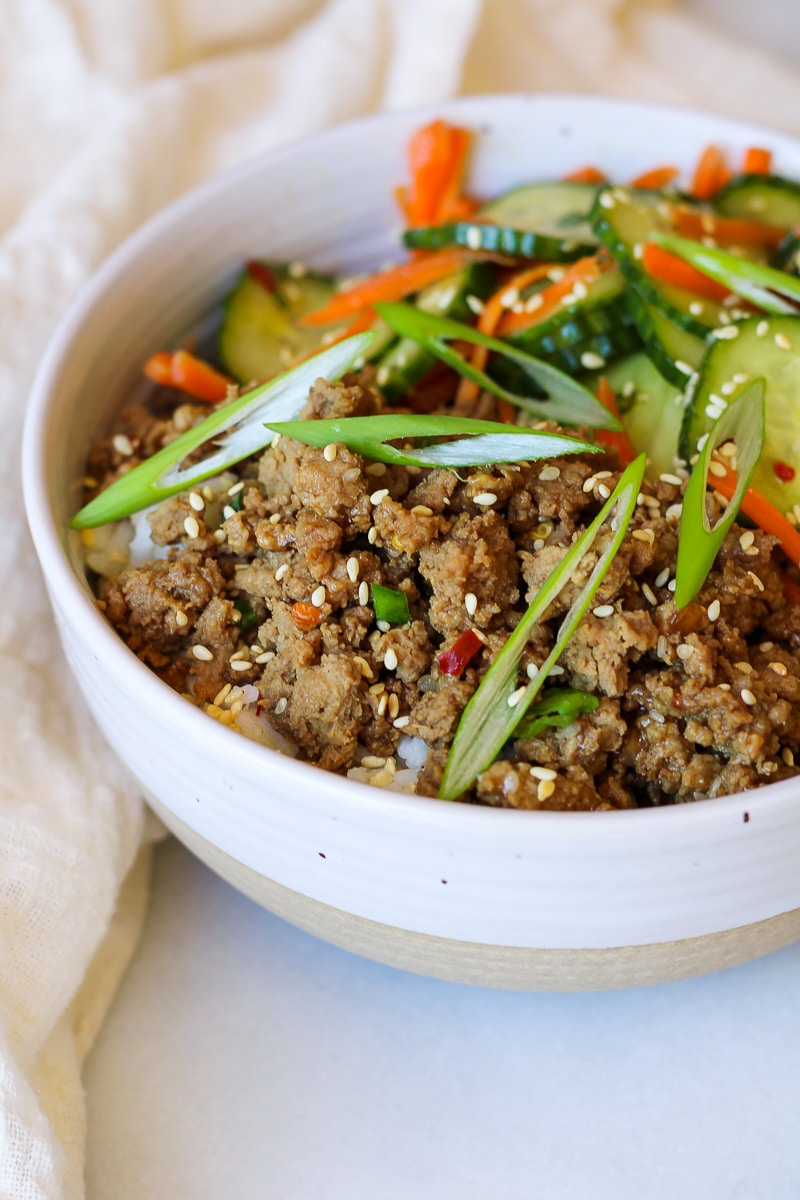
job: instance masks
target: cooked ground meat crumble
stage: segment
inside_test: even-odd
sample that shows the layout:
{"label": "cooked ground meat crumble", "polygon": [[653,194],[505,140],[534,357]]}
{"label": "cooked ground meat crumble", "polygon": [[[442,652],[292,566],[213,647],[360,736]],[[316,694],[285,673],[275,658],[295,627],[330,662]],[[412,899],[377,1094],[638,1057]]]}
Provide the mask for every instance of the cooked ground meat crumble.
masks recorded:
{"label": "cooked ground meat crumble", "polygon": [[[310,762],[341,774],[358,764],[375,769],[377,783],[390,779],[401,738],[422,738],[430,748],[414,790],[435,797],[460,713],[534,594],[605,502],[622,472],[614,452],[458,471],[372,464],[340,444],[328,452],[285,438],[231,472],[222,507],[209,488],[170,499],[149,515],[153,542],[167,554],[102,583],[99,605],[135,654],[166,682],[223,721],[236,722],[228,697],[248,688],[272,726]],[[794,775],[800,732],[800,607],[787,603],[774,537],[734,524],[700,593],[685,609],[676,611],[672,596],[682,481],[664,476],[643,488],[631,525],[592,605],[561,658],[552,682],[592,691],[601,703],[569,725],[515,741],[461,799],[472,803],[526,809],[599,810],[677,803],[741,791]],[[88,465],[92,494],[208,413],[207,406],[174,404],[174,394],[160,393],[156,406],[133,405],[123,412],[112,437],[95,449]],[[319,379],[302,416],[312,419],[368,415],[381,409],[377,393],[364,375],[335,386]],[[521,666],[540,665],[553,645],[558,625],[603,547],[604,534],[532,635]],[[405,591],[412,619],[406,626],[378,625],[369,595],[372,583]],[[442,672],[438,659],[468,628],[476,631],[484,645],[458,678]],[[492,404],[484,396],[475,415],[492,416]]]}

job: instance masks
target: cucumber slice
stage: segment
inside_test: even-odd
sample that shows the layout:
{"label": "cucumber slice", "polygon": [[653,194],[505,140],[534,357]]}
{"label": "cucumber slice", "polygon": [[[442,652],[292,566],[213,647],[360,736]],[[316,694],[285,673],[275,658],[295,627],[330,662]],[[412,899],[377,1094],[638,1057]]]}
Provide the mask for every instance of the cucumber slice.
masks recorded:
{"label": "cucumber slice", "polygon": [[705,341],[682,327],[640,294],[633,286],[627,293],[627,303],[647,353],[662,376],[676,387],[683,390],[702,362],[706,349]]}
{"label": "cucumber slice", "polygon": [[618,397],[622,423],[635,448],[646,453],[648,461],[647,476],[653,479],[666,472],[674,472],[680,458],[678,450],[679,437],[683,416],[683,392],[666,381],[646,353],[637,353],[614,365],[605,375]]}
{"label": "cucumber slice", "polygon": [[[734,338],[712,338],[685,413],[681,431],[680,452],[687,461],[697,453],[698,440],[709,432],[721,409],[757,377],[765,380],[766,421],[764,448],[752,484],[782,512],[791,511],[800,501],[800,438],[791,435],[800,425],[800,316],[774,315],[767,318],[757,315],[729,328],[738,330]],[[776,473],[776,463],[784,464],[794,475],[786,481]]]}
{"label": "cucumber slice", "polygon": [[[241,384],[263,381],[281,373],[305,356],[319,349],[326,334],[342,332],[345,323],[321,328],[306,328],[299,324],[300,317],[328,303],[336,289],[336,281],[330,276],[308,271],[298,279],[286,265],[263,263],[267,277],[274,280],[275,287],[272,291],[249,270],[244,270],[225,301],[218,343],[218,353],[222,367]],[[377,335],[370,349],[370,358],[384,351],[394,337],[384,322],[376,322],[375,329]]]}
{"label": "cucumber slice", "polygon": [[653,232],[673,232],[669,218],[669,204],[663,193],[634,191],[620,187],[600,189],[591,214],[592,225],[600,241],[612,254],[620,270],[635,286],[640,295],[682,328],[701,338],[722,323],[728,315],[720,305],[684,289],[660,282],[646,273],[640,265],[641,249]]}
{"label": "cucumber slice", "polygon": [[591,251],[591,247],[584,242],[579,243],[572,238],[554,237],[530,230],[492,223],[485,223],[464,221],[434,226],[419,227],[407,230],[403,236],[404,244],[410,248],[433,250],[457,246],[515,257],[557,262],[573,261]]}
{"label": "cucumber slice", "polygon": [[[496,276],[492,266],[484,263],[474,263],[422,290],[416,296],[416,306],[426,313],[465,321],[474,319],[475,312],[470,306],[470,299],[484,300],[496,287]],[[437,361],[424,347],[410,338],[400,338],[376,362],[376,381],[387,401],[396,401],[417,384]]]}
{"label": "cucumber slice", "polygon": [[714,198],[714,207],[718,212],[727,216],[757,219],[776,226],[788,228],[800,222],[800,183],[774,175],[745,174],[734,177]]}
{"label": "cucumber slice", "polygon": [[597,334],[611,332],[617,325],[631,323],[625,307],[620,301],[627,283],[619,270],[611,269],[583,286],[573,300],[542,320],[536,321],[535,309],[531,316],[531,324],[525,328],[508,334],[506,340],[534,356],[542,357],[577,344]]}
{"label": "cucumber slice", "polygon": [[583,248],[583,253],[597,245],[597,238],[588,220],[598,189],[596,185],[566,182],[527,185],[510,190],[480,208],[480,214],[497,225],[532,232],[562,244],[562,252],[570,253],[570,243],[575,248]]}

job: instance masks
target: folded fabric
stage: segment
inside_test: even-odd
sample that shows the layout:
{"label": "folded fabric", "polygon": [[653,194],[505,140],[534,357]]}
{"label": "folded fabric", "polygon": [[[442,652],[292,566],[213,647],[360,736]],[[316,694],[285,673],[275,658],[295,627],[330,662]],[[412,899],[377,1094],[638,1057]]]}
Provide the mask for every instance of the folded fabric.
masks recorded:
{"label": "folded fabric", "polygon": [[21,510],[18,448],[27,395],[42,350],[71,299],[107,254],[144,219],[191,186],[253,155],[319,128],[382,109],[431,104],[461,91],[555,90],[610,93],[699,105],[790,129],[800,108],[799,74],[691,19],[675,5],[632,0],[229,0],[17,0],[7,0],[0,16],[0,145],[5,169],[0,176],[0,479],[5,520],[0,527],[0,556],[4,601],[0,614],[0,707],[3,728],[0,781],[0,1200],[76,1200],[83,1195],[84,1109],[80,1069],[137,939],[146,905],[149,847],[159,829],[88,717],[63,659]]}

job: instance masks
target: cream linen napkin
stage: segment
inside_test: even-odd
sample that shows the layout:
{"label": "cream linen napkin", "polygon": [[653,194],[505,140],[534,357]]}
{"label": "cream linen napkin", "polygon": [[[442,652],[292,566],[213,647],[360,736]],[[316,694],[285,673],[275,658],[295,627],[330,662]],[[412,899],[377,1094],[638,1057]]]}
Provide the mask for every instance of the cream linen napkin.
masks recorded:
{"label": "cream linen napkin", "polygon": [[0,693],[2,736],[0,788],[0,1200],[76,1200],[83,1195],[84,1108],[80,1067],[136,942],[147,897],[148,826],[139,798],[98,737],[67,674],[23,522],[17,446],[28,388],[40,354],[58,318],[80,286],[115,245],[154,211],[194,184],[283,140],[376,110],[431,103],[461,91],[548,90],[594,91],[703,105],[791,129],[800,106],[800,80],[793,72],[695,22],[676,4],[631,0],[225,0],[4,0],[0,7],[0,385],[2,521],[0,551],[4,603],[0,609]]}

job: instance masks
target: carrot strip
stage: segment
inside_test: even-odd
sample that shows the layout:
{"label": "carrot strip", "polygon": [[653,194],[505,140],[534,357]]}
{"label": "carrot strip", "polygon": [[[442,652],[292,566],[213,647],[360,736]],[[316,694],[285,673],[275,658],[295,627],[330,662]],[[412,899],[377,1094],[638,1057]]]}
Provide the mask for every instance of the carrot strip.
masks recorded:
{"label": "carrot strip", "polygon": [[670,166],[664,166],[649,170],[639,175],[631,182],[630,187],[637,189],[651,189],[656,190],[665,187],[675,179],[681,172],[678,168]]}
{"label": "carrot strip", "polygon": [[743,159],[742,172],[748,174],[769,174],[771,169],[772,161],[772,151],[761,147],[750,147],[745,150]]}
{"label": "carrot strip", "polygon": [[[755,489],[751,487],[746,491],[740,507],[742,512],[758,525],[763,531],[777,537],[788,559],[800,566],[800,533],[788,520],[768,499]],[[729,500],[733,497],[736,486],[736,474],[723,462],[717,457],[714,461],[725,467],[725,475],[715,475],[709,477],[709,485]]]}
{"label": "carrot strip", "polygon": [[777,248],[785,234],[785,229],[758,220],[724,217],[709,213],[700,213],[690,208],[678,207],[674,211],[672,223],[674,230],[682,236],[697,240],[710,237],[723,246],[761,246],[769,248]]}
{"label": "carrot strip", "polygon": [[[577,283],[589,283],[614,265],[610,256],[607,260],[599,255],[591,255],[578,260],[570,265],[559,280],[554,282],[541,293],[541,302],[534,310],[520,313],[505,312],[497,330],[498,336],[502,337],[522,331],[546,318],[559,308],[564,298],[572,292]],[[554,269],[548,266],[547,271]]]}
{"label": "carrot strip", "polygon": [[661,281],[686,290],[715,301],[721,301],[729,294],[728,290],[681,259],[651,242],[646,242],[643,248],[642,265],[647,274]]}
{"label": "carrot strip", "polygon": [[[502,286],[488,298],[477,320],[476,327],[480,332],[490,336],[494,334],[507,309],[506,301],[510,293],[519,292],[530,284],[546,277],[555,264],[540,264],[524,270],[506,280]],[[461,378],[456,398],[456,406],[460,407],[472,402],[478,396],[479,386],[469,379]],[[470,348],[469,361],[476,370],[485,371],[489,351],[487,347],[473,344]],[[506,415],[499,418],[502,420],[512,420],[516,410],[506,402],[501,401],[506,407]],[[508,413],[509,407],[512,411],[510,417]]]}
{"label": "carrot strip", "polygon": [[144,365],[144,374],[153,381],[185,392],[196,399],[213,403],[224,399],[233,381],[215,369],[211,365],[185,350],[179,350],[171,354],[162,351],[148,359]]}
{"label": "carrot strip", "polygon": [[395,196],[408,224],[412,226],[437,224],[469,215],[476,205],[460,194],[467,157],[473,137],[472,131],[449,124],[440,118],[415,131],[409,143],[408,152],[411,181],[407,187],[400,187],[395,190]]}
{"label": "carrot strip", "polygon": [[715,145],[708,145],[701,154],[696,167],[690,190],[692,195],[699,199],[704,200],[710,199],[730,179],[730,173],[724,156],[720,148]]}
{"label": "carrot strip", "polygon": [[602,184],[607,181],[607,177],[600,169],[590,165],[578,169],[570,173],[563,177],[565,182],[572,182],[596,184]]}
{"label": "carrot strip", "polygon": [[[602,445],[616,450],[623,466],[627,466],[637,457],[637,453],[626,431],[622,427],[621,431],[605,430],[596,430],[594,434],[595,440]],[[600,403],[619,421],[620,415],[615,393],[605,376],[599,378],[596,396]]]}
{"label": "carrot strip", "polygon": [[305,315],[299,323],[306,326],[317,326],[336,323],[380,302],[399,300],[461,268],[468,262],[476,259],[475,253],[459,247],[430,253],[376,274],[346,290],[338,293],[323,307]]}

